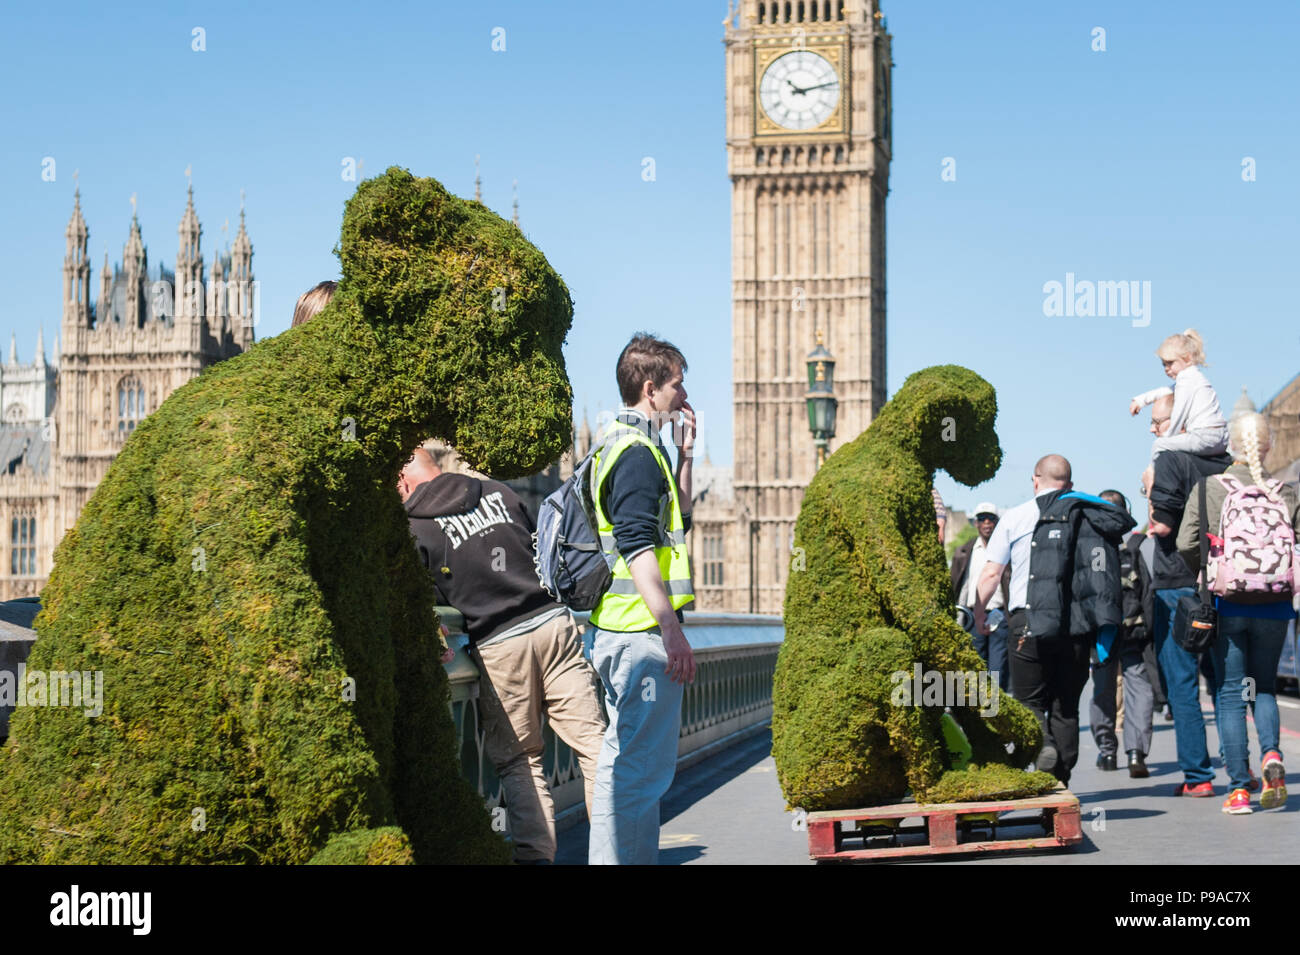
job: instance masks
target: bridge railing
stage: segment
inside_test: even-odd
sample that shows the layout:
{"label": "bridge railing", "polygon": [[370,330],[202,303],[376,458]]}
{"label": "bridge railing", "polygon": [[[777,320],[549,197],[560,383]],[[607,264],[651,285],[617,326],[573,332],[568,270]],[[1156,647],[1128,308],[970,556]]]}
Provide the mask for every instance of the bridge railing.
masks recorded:
{"label": "bridge railing", "polygon": [[[772,680],[778,651],[785,632],[779,616],[687,613],[684,628],[697,662],[696,681],[685,688],[678,752],[679,769],[698,761],[761,730],[770,721],[772,709]],[[440,607],[439,612],[452,635],[448,642],[457,648],[457,655],[447,667],[462,772],[491,808],[502,804],[500,780],[484,752],[476,705],[479,672],[466,653],[462,616],[451,608]],[[544,732],[544,771],[551,788],[559,826],[582,817],[583,779],[574,752],[547,727]],[[585,628],[585,613],[576,615]],[[591,638],[584,634],[589,652]]]}

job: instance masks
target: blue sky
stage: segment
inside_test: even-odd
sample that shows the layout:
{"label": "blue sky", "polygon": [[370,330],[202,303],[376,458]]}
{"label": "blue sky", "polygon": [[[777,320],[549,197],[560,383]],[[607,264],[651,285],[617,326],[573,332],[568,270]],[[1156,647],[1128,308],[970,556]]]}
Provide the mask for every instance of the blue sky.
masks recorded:
{"label": "blue sky", "polygon": [[[481,154],[484,202],[509,217],[512,179],[518,179],[522,225],[568,282],[577,311],[566,351],[579,414],[614,405],[613,361],[632,330],[650,329],[677,341],[692,362],[687,384],[715,464],[731,461],[730,193],[723,140],[723,1],[663,0],[653,4],[476,2],[412,4],[133,4],[130,17],[113,7],[78,3],[10,12],[0,40],[0,178],[0,333],[17,332],[20,356],[29,360],[41,322],[51,346],[58,321],[64,233],[78,168],[94,263],[121,258],[134,192],[151,262],[173,263],[189,164],[209,262],[244,188],[263,312],[258,338],[284,331],[299,292],[338,271],[332,250],[351,183],[340,177],[345,156],[364,161],[363,176],[397,163],[472,196],[475,154]],[[1229,409],[1244,384],[1261,403],[1300,370],[1296,264],[1300,250],[1300,70],[1293,52],[1300,7],[1280,0],[1251,4],[1248,16],[1211,3],[1027,2],[974,5],[948,0],[897,0],[884,6],[894,41],[894,159],[888,208],[888,390],[925,365],[957,361],[979,371],[998,388],[1005,466],[994,480],[972,492],[941,476],[938,487],[957,508],[988,498],[1006,507],[1027,497],[1033,460],[1050,450],[1069,456],[1080,488],[1134,490],[1150,438],[1126,413],[1127,397],[1165,381],[1152,351],[1166,334],[1194,325],[1206,336],[1210,377]],[[1043,284],[1077,280],[1151,282],[1151,320],[1044,316]],[[941,179],[944,157],[956,159],[956,182]],[[41,180],[43,158],[55,158],[56,181]],[[1106,29],[1106,52],[1093,51],[1093,28]],[[493,28],[505,28],[505,52],[492,51]],[[1243,158],[1255,159],[1256,181],[1242,181]],[[655,158],[656,181],[641,178],[645,156]],[[205,51],[192,50],[193,28],[205,30]]]}

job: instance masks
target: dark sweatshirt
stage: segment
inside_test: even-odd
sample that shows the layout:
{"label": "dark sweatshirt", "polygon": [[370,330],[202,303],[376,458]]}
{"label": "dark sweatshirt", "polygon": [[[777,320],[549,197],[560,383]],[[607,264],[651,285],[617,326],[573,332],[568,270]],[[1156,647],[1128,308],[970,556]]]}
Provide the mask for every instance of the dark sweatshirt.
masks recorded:
{"label": "dark sweatshirt", "polygon": [[1157,455],[1154,466],[1154,479],[1151,490],[1152,519],[1170,527],[1172,531],[1167,537],[1156,536],[1152,585],[1154,589],[1161,590],[1196,586],[1196,577],[1191,574],[1176,547],[1176,540],[1189,494],[1203,476],[1222,473],[1233,462],[1229,455],[1223,454],[1207,457],[1181,451],[1164,451]]}
{"label": "dark sweatshirt", "polygon": [[439,601],[458,609],[465,617],[466,632],[475,644],[530,617],[560,607],[541,587],[535,569],[532,536],[536,526],[522,501],[508,486],[491,480],[482,481],[465,475],[446,473],[417,487],[404,504],[422,562],[432,575]]}

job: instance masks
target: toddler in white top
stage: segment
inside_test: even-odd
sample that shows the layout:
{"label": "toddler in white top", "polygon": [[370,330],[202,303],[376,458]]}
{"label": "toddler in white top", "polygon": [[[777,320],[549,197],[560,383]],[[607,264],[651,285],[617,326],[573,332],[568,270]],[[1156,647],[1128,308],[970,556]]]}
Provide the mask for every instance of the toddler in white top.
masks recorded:
{"label": "toddler in white top", "polygon": [[1166,395],[1173,394],[1174,402],[1169,428],[1164,436],[1158,437],[1152,443],[1151,462],[1163,450],[1177,450],[1207,456],[1223,453],[1228,446],[1228,428],[1215,391],[1199,367],[1205,364],[1203,341],[1195,329],[1188,329],[1184,333],[1172,335],[1165,339],[1155,354],[1162,360],[1165,374],[1174,380],[1173,388],[1163,387],[1145,392],[1133,398],[1130,407],[1131,414],[1137,415],[1143,407]]}

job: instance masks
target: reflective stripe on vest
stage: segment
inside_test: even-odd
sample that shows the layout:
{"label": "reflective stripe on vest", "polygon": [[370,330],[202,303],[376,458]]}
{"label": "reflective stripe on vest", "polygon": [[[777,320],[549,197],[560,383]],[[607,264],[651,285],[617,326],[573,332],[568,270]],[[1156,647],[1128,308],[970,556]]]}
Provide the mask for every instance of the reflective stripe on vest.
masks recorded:
{"label": "reflective stripe on vest", "polygon": [[694,601],[689,561],[685,544],[685,533],[677,485],[666,458],[653,441],[641,430],[618,423],[612,426],[596,456],[592,472],[592,497],[595,507],[601,546],[606,554],[614,558],[611,585],[589,616],[593,626],[617,632],[631,632],[648,630],[658,625],[637,589],[629,568],[617,548],[612,521],[605,513],[600,498],[600,490],[622,453],[634,445],[643,444],[650,448],[666,479],[668,490],[666,514],[661,506],[660,543],[653,549],[672,609],[677,610]]}

